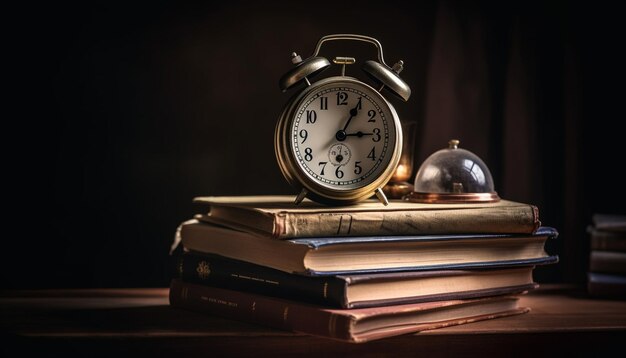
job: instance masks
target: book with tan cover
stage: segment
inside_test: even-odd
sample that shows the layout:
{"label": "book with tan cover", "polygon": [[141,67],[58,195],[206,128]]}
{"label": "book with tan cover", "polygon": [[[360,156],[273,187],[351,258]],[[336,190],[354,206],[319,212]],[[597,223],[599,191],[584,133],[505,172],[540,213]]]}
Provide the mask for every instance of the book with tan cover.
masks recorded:
{"label": "book with tan cover", "polygon": [[410,235],[489,233],[520,234],[530,234],[536,231],[540,225],[538,209],[534,205],[504,200],[493,203],[447,204],[436,204],[414,203],[403,201],[391,201],[387,207],[376,201],[370,200],[353,205],[330,207],[307,200],[295,206],[292,196],[213,196],[211,197],[195,197],[194,202],[207,208],[196,219],[283,239],[303,237],[359,236]]}
{"label": "book with tan cover", "polygon": [[219,255],[291,273],[314,276],[339,274],[446,269],[466,269],[544,264],[546,260],[557,261],[558,257],[552,257],[545,251],[544,246],[547,239],[556,237],[559,233],[553,228],[543,227],[531,234],[471,234],[380,236],[298,238],[278,240],[213,224],[198,222],[182,224],[178,235],[184,249],[193,252]]}

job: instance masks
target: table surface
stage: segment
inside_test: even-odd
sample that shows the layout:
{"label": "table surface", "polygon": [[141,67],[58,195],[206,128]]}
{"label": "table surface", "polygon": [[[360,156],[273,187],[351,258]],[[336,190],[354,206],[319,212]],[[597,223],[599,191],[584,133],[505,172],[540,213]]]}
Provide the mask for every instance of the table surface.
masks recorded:
{"label": "table surface", "polygon": [[205,356],[218,353],[222,356],[245,356],[268,352],[278,356],[329,355],[381,356],[414,355],[416,351],[447,355],[457,354],[483,356],[510,354],[516,355],[593,354],[602,353],[623,345],[626,334],[626,301],[590,299],[581,287],[559,285],[542,285],[539,289],[520,298],[520,306],[531,307],[530,313],[389,338],[362,344],[353,344],[263,327],[173,308],[168,305],[168,288],[150,289],[81,289],[14,291],[0,291],[0,332],[2,353],[37,353],[100,356],[149,354],[159,356]]}

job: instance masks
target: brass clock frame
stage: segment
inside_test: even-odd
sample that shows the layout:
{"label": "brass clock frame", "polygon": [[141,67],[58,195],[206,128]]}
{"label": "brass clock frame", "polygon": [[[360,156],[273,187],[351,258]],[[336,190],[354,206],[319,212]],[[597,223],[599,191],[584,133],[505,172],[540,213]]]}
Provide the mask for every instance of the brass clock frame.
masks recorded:
{"label": "brass clock frame", "polygon": [[[384,205],[388,205],[388,201],[381,188],[392,178],[401,158],[403,135],[399,117],[395,109],[380,92],[385,88],[406,102],[411,94],[410,88],[399,76],[404,63],[400,60],[391,67],[385,63],[382,46],[379,41],[372,37],[355,34],[333,34],[322,37],[318,42],[312,56],[304,60],[294,52],[292,56],[292,62],[295,66],[279,79],[279,88],[284,92],[299,83],[304,82],[308,85],[288,101],[281,114],[275,130],[275,151],[278,163],[283,175],[290,184],[301,191],[295,200],[296,205],[307,197],[315,201],[332,205],[345,205],[355,203],[375,195]],[[303,100],[323,86],[335,83],[357,85],[370,89],[379,105],[387,107],[392,118],[389,122],[395,126],[395,142],[388,144],[393,147],[390,160],[385,169],[376,175],[377,177],[367,184],[354,188],[331,187],[309,177],[301,168],[292,147],[291,127]],[[353,57],[338,57],[333,60],[334,63],[343,65],[341,75],[327,78],[311,84],[309,79],[330,67],[330,63],[326,58],[319,56],[320,49],[325,42],[339,40],[357,41],[369,43],[376,47],[378,61],[369,60],[365,62],[362,68],[368,76],[374,80],[380,88],[376,89],[364,82],[352,77],[345,76],[346,65],[356,63]]]}
{"label": "brass clock frame", "polygon": [[[289,183],[301,192],[296,199],[297,204],[306,197],[316,201],[332,205],[352,204],[375,195],[385,206],[389,203],[381,189],[392,177],[401,158],[403,134],[399,117],[394,107],[377,90],[358,79],[346,76],[334,76],[316,82],[301,92],[295,95],[288,103],[283,110],[276,125],[274,147],[279,166],[283,175]],[[391,116],[389,124],[395,126],[395,141],[389,143],[389,148],[392,149],[389,162],[384,170],[372,181],[364,186],[351,189],[333,188],[315,181],[303,172],[294,153],[292,146],[291,128],[299,108],[308,96],[324,86],[329,84],[362,86],[369,89],[376,96],[375,100],[379,105],[387,107]]]}

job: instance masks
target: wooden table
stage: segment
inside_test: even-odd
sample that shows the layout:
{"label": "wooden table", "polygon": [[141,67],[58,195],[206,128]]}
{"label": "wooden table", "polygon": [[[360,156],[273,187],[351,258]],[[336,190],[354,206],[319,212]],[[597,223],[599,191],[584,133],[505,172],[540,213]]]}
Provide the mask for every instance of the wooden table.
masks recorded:
{"label": "wooden table", "polygon": [[524,315],[508,317],[385,339],[364,344],[351,344],[277,330],[171,308],[168,304],[168,289],[119,289],[8,291],[0,292],[0,336],[2,340],[0,351],[4,357],[33,354],[43,357],[72,355],[89,357],[98,356],[199,356],[204,357],[227,356],[353,356],[424,356],[439,355],[500,356],[505,355],[540,356],[572,354],[576,356],[606,353],[611,349],[623,350],[626,343],[626,301],[610,300],[593,300],[586,297],[584,290],[562,285],[543,285],[540,289],[522,298],[520,305],[531,307],[532,311]]}

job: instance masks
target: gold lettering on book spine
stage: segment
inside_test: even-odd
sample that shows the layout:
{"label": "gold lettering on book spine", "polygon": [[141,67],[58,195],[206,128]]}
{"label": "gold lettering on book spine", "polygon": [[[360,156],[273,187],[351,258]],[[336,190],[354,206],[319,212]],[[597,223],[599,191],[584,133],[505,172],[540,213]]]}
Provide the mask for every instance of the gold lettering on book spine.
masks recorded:
{"label": "gold lettering on book spine", "polygon": [[329,336],[331,337],[335,337],[336,335],[336,324],[337,316],[333,314],[331,314],[331,315],[328,322],[328,328]]}
{"label": "gold lettering on book spine", "polygon": [[201,261],[198,265],[196,269],[197,274],[200,279],[207,279],[209,276],[211,272],[209,265],[206,261]]}
{"label": "gold lettering on book spine", "polygon": [[288,306],[284,308],[283,315],[283,322],[286,323],[288,316],[289,306]]}

